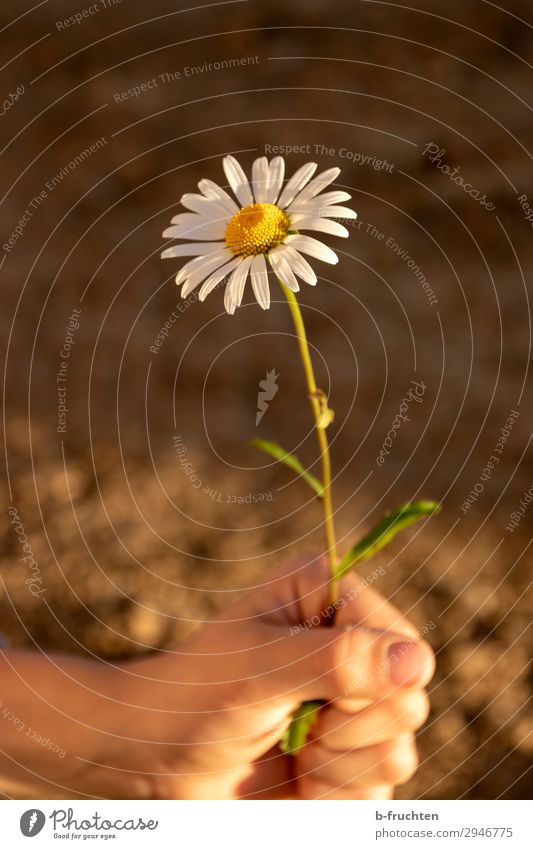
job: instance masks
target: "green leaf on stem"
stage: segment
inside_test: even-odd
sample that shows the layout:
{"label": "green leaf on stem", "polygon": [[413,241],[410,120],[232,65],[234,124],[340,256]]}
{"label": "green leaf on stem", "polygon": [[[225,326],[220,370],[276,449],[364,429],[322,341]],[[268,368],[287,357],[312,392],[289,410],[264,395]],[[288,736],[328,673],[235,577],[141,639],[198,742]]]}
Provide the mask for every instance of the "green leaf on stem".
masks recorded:
{"label": "green leaf on stem", "polygon": [[309,730],[317,721],[319,712],[324,703],[323,701],[305,701],[295,711],[292,717],[291,723],[285,732],[279,743],[282,753],[294,755],[305,745],[308,736]]}
{"label": "green leaf on stem", "polygon": [[440,510],[439,502],[422,500],[404,504],[396,511],[386,514],[376,526],[358,543],[345,554],[337,565],[334,579],[338,580],[358,563],[368,559],[387,544],[400,531],[419,520],[436,513]]}
{"label": "green leaf on stem", "polygon": [[319,479],[305,469],[302,463],[296,456],[289,453],[282,448],[279,444],[258,438],[250,441],[250,445],[257,448],[282,463],[304,479],[319,497],[323,499],[324,491],[323,486]]}

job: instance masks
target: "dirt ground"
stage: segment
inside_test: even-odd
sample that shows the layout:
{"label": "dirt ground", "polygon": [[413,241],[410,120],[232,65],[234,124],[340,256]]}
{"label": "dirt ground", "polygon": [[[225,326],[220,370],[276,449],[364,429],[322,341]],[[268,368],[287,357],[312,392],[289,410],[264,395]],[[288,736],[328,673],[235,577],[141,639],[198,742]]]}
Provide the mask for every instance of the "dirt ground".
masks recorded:
{"label": "dirt ground", "polygon": [[[525,798],[533,744],[530,731],[531,540],[533,467],[531,462],[530,291],[533,244],[525,203],[533,205],[530,5],[523,0],[506,3],[506,12],[483,0],[442,4],[422,1],[413,9],[391,3],[318,2],[243,2],[183,13],[180,4],[151,0],[149,18],[144,4],[119,4],[61,29],[57,24],[73,13],[70,3],[45,4],[18,21],[19,5],[10,0],[0,10],[0,25],[8,25],[2,91],[24,89],[2,118],[3,245],[29,208],[32,212],[12,246],[0,256],[6,428],[4,499],[16,507],[40,569],[42,594],[31,596],[6,511],[0,545],[0,628],[13,643],[117,659],[174,646],[286,556],[322,547],[319,511],[302,485],[255,453],[246,442],[257,435],[277,440],[311,464],[316,453],[289,317],[279,295],[266,314],[250,298],[232,319],[222,312],[222,295],[181,303],[172,279],[179,265],[160,261],[161,235],[183,194],[205,176],[222,181],[221,156],[234,151],[246,166],[273,146],[309,146],[309,152],[287,154],[289,173],[311,157],[323,168],[342,166],[338,186],[351,191],[360,222],[346,242],[327,240],[342,256],[338,267],[322,266],[318,287],[303,289],[301,299],[319,375],[337,414],[331,429],[339,539],[361,534],[387,509],[416,496],[443,500],[442,513],[377,556],[362,572],[385,567],[377,587],[424,630],[438,657],[430,719],[420,734],[421,768],[399,798]],[[413,403],[381,467],[376,460],[412,380],[424,385],[421,403]],[[257,384],[271,368],[279,374],[279,391],[256,429]],[[66,381],[68,413],[59,419],[57,377],[72,314]],[[439,166],[445,163],[465,178],[470,194]],[[178,316],[157,347],[159,331],[175,310]],[[178,435],[190,466],[185,467],[175,450]],[[97,144],[79,165],[69,166],[84,149]]]}

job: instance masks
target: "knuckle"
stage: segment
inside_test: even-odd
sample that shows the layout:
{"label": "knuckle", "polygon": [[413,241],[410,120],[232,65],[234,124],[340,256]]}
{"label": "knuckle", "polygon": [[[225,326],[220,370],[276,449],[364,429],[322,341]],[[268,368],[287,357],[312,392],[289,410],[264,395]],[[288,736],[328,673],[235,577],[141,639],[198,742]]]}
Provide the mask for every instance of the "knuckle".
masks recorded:
{"label": "knuckle", "polygon": [[332,686],[339,697],[346,697],[362,691],[366,691],[371,687],[380,687],[385,673],[386,663],[383,659],[383,646],[380,633],[373,635],[369,632],[356,628],[352,628],[336,636],[327,649],[330,680]]}
{"label": "knuckle", "polygon": [[350,649],[351,643],[349,633],[344,633],[331,640],[323,649],[321,661],[323,670],[330,686],[333,691],[340,696],[345,696],[350,694],[357,682],[354,679],[353,673],[348,662],[351,653]]}
{"label": "knuckle", "polygon": [[389,748],[383,759],[383,771],[386,783],[397,785],[403,784],[412,778],[418,767],[419,760],[416,748],[412,742],[408,745],[396,745]]}
{"label": "knuckle", "polygon": [[426,692],[407,693],[400,703],[399,708],[399,715],[404,726],[414,729],[418,728],[424,724],[428,717],[430,709],[430,703]]}
{"label": "knuckle", "polygon": [[219,709],[229,715],[238,711],[241,711],[254,703],[258,697],[256,681],[252,678],[248,677],[243,677],[239,679],[237,687],[233,682],[229,683],[222,683],[215,686],[214,691],[215,698],[209,703],[213,710]]}

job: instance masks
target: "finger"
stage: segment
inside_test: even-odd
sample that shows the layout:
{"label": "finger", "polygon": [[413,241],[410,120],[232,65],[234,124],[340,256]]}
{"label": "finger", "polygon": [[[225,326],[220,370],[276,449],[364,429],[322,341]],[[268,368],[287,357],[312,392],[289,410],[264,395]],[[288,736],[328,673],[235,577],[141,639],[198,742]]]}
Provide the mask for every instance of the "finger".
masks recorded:
{"label": "finger", "polygon": [[[326,619],[331,612],[330,597],[330,576],[329,565],[324,557],[300,556],[285,563],[271,575],[267,583],[261,587],[261,592],[253,593],[239,601],[238,607],[254,616],[262,616],[269,621],[289,624],[306,623],[312,626]],[[336,621],[340,624],[363,624],[369,627],[392,630],[414,636],[417,632],[413,625],[391,604],[369,585],[373,581],[380,580],[376,570],[365,580],[352,571],[339,583],[338,601],[334,606]]]}
{"label": "finger", "polygon": [[257,637],[262,636],[262,642],[253,653],[247,653],[241,661],[249,667],[252,662],[253,674],[246,679],[255,688],[257,697],[263,698],[284,696],[302,700],[313,699],[365,698],[375,700],[385,697],[402,687],[425,686],[432,676],[434,669],[433,653],[427,643],[406,640],[405,635],[368,629],[343,629],[319,627],[292,635],[285,629],[265,625],[257,630]]}
{"label": "finger", "polygon": [[306,776],[334,786],[342,786],[346,789],[346,785],[366,786],[380,784],[398,785],[404,783],[412,777],[418,765],[418,757],[413,735],[406,734],[377,745],[340,753],[332,752],[318,743],[312,743],[302,749],[297,759],[297,768],[300,776]]}
{"label": "finger", "polygon": [[330,576],[328,563],[324,557],[310,555],[306,556],[300,555],[287,561],[269,575],[269,579],[261,588],[260,592],[253,592],[238,603],[249,608],[253,616],[263,616],[267,621],[292,625],[319,616],[328,605]]}
{"label": "finger", "polygon": [[393,798],[393,788],[389,785],[380,785],[364,787],[351,784],[344,786],[333,786],[327,783],[308,776],[304,776],[297,781],[298,794],[298,798],[303,799],[316,800],[320,799],[325,800],[389,800]]}
{"label": "finger", "polygon": [[359,747],[364,747],[380,743],[402,734],[415,731],[426,721],[429,711],[429,699],[423,690],[409,690],[378,702],[358,712],[350,713],[345,710],[339,710],[336,706],[328,707],[320,713],[318,724],[313,729],[313,739],[318,741],[325,748],[335,753]]}

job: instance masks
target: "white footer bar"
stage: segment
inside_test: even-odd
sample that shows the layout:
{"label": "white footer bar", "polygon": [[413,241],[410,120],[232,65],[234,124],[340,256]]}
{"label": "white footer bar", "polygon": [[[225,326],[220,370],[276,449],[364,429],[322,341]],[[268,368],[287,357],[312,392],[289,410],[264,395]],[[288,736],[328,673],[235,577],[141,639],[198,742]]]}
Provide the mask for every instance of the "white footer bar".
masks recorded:
{"label": "white footer bar", "polygon": [[508,847],[512,849],[531,849],[533,842],[532,828],[527,815],[529,803],[525,801],[486,801],[304,802],[142,801],[5,801],[0,803],[0,817],[2,828],[2,845],[9,848],[21,846],[47,847],[68,844],[126,847],[155,846],[201,849],[228,847],[232,849],[317,849],[358,849],[400,847],[427,849],[442,847],[477,849],[484,847]]}

